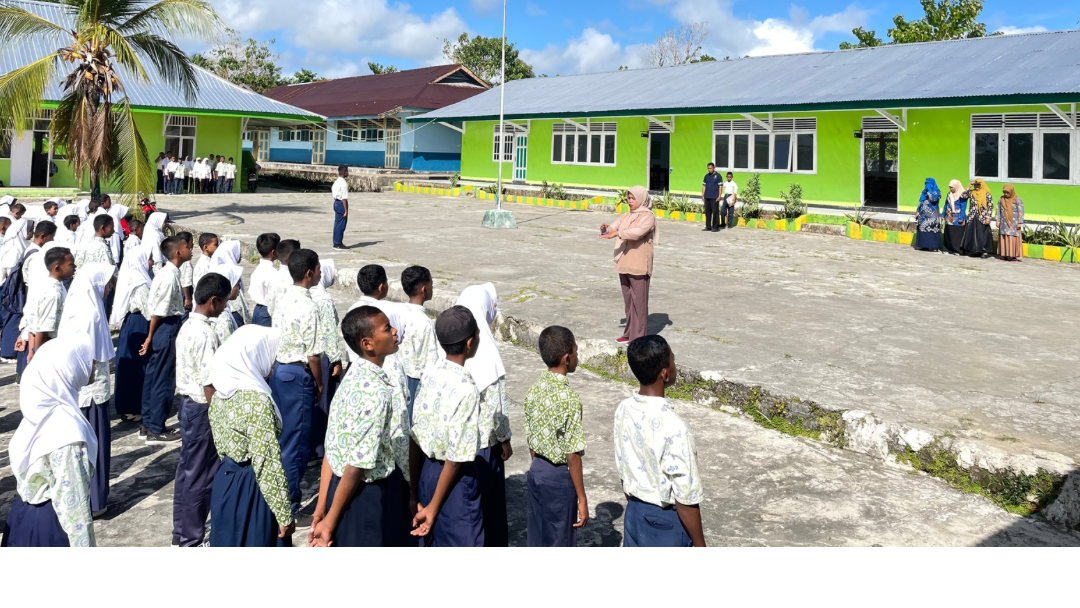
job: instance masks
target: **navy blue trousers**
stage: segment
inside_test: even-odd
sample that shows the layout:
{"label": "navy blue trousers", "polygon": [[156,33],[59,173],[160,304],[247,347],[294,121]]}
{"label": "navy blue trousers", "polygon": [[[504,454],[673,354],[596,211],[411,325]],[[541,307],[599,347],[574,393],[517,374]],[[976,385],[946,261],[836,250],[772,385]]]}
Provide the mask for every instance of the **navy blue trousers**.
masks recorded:
{"label": "navy blue trousers", "polygon": [[149,323],[141,313],[129,313],[124,319],[118,338],[114,394],[114,406],[118,415],[141,415],[144,383],[149,356],[141,358],[139,351],[148,333]]}
{"label": "navy blue trousers", "polygon": [[344,215],[345,211],[344,204],[339,200],[335,200],[333,207],[335,214],[333,233],[333,245],[342,245],[347,224],[347,216]]}
{"label": "navy blue trousers", "polygon": [[[387,478],[371,483],[363,483],[356,494],[343,512],[334,534],[334,545],[340,547],[381,547],[416,546],[415,541],[409,545],[403,544],[404,512],[402,508],[402,498],[404,479],[400,471],[396,468]],[[332,504],[341,477],[334,475],[330,481],[327,497],[327,507]]]}
{"label": "navy blue trousers", "polygon": [[537,456],[532,459],[527,478],[527,547],[576,547],[577,528],[572,527],[577,518],[577,496],[567,464],[555,465],[543,457]]}
{"label": "navy blue trousers", "polygon": [[16,351],[16,377],[17,381],[21,381],[21,376],[28,364],[27,359],[29,352],[29,344],[21,351]]}
{"label": "navy blue trousers", "polygon": [[407,382],[407,387],[409,391],[409,398],[407,404],[407,409],[410,421],[411,423],[413,408],[420,387],[421,379],[406,376]]}
{"label": "navy blue trousers", "polygon": [[90,481],[90,499],[92,512],[98,512],[108,505],[111,453],[111,430],[109,414],[109,401],[99,404],[92,401],[90,407],[81,409],[82,414],[89,422],[97,437],[97,452],[94,456],[94,473]]}
{"label": "navy blue trousers", "polygon": [[480,494],[483,517],[484,537],[484,547],[508,547],[509,540],[506,498],[505,464],[501,457],[501,446],[496,446],[480,450],[475,461],[477,477],[480,484]]}
{"label": "navy blue trousers", "polygon": [[291,505],[294,514],[299,511],[302,494],[300,485],[305,473],[310,454],[310,449],[312,417],[315,406],[315,382],[311,372],[301,364],[285,364],[278,362],[274,367],[269,383],[274,401],[281,413],[282,421],[282,431],[279,438],[282,462],[288,485]]}
{"label": "navy blue trousers", "polygon": [[213,515],[209,544],[214,547],[277,547],[279,525],[260,491],[250,463],[238,464],[226,456],[222,461],[214,477],[211,495],[211,511]]}
{"label": "navy blue trousers", "polygon": [[322,458],[324,454],[324,440],[327,429],[329,408],[332,401],[336,386],[331,380],[330,374],[331,370],[331,363],[325,354],[321,356],[322,370],[323,391],[312,413],[312,428],[310,438],[310,449],[309,453],[315,457]]}
{"label": "navy blue trousers", "polygon": [[692,547],[692,542],[676,512],[674,506],[665,508],[630,497],[624,517],[624,547]]}
{"label": "navy blue trousers", "polygon": [[151,433],[159,434],[164,432],[165,422],[170,412],[175,392],[175,341],[181,322],[180,315],[163,318],[153,337],[147,365],[142,398],[142,409],[143,423]]}
{"label": "navy blue trousers", "polygon": [[11,314],[5,311],[0,313],[0,346],[0,357],[10,359],[16,358],[15,346],[18,339],[19,333],[18,327],[22,318],[22,313]]}
{"label": "navy blue trousers", "polygon": [[257,303],[254,308],[252,314],[252,324],[269,328],[272,327],[272,322],[271,317],[266,306]]}
{"label": "navy blue trousers", "polygon": [[209,512],[213,483],[220,461],[213,439],[208,414],[208,406],[181,395],[179,421],[182,441],[176,473],[174,491],[173,542],[183,547],[199,546],[204,540],[205,526]]}
{"label": "navy blue trousers", "polygon": [[3,537],[0,547],[70,547],[70,541],[60,524],[56,513],[50,500],[34,506],[26,503],[16,494],[3,528]]}
{"label": "navy blue trousers", "polygon": [[[485,547],[484,515],[481,507],[480,489],[475,462],[461,463],[458,476],[440,511],[433,530],[424,540],[424,546],[467,547]],[[443,462],[429,458],[424,462],[419,483],[419,498],[421,504],[428,504],[433,496],[443,469]]]}

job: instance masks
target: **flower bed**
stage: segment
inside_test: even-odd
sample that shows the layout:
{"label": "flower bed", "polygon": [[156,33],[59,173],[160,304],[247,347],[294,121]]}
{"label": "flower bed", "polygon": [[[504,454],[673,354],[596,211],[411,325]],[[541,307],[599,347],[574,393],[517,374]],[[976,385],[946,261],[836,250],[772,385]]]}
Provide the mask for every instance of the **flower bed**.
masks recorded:
{"label": "flower bed", "polygon": [[[858,240],[893,243],[911,246],[915,234],[908,232],[875,229],[852,222],[847,223],[846,234],[848,238]],[[1024,258],[1040,259],[1058,262],[1077,263],[1077,253],[1075,249],[1055,246],[1041,245],[1032,245],[1025,243],[1023,247],[1023,254]]]}

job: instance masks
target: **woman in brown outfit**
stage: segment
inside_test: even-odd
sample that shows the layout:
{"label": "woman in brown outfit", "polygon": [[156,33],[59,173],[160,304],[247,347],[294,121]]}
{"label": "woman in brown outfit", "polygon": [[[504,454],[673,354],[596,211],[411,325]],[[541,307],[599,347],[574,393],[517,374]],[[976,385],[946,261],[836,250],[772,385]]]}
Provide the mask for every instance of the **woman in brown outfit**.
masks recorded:
{"label": "woman in brown outfit", "polygon": [[1012,184],[1008,184],[1003,187],[1003,195],[999,201],[997,219],[999,230],[999,255],[1002,260],[1014,262],[1023,256],[1022,227],[1024,220],[1024,203],[1016,194]]}
{"label": "woman in brown outfit", "polygon": [[623,336],[616,340],[620,343],[627,343],[648,334],[648,306],[650,282],[653,266],[653,245],[659,243],[658,228],[649,195],[645,187],[635,186],[629,189],[628,198],[629,212],[622,215],[612,224],[602,224],[600,239],[619,238],[614,257],[616,271],[619,275],[625,306],[626,327]]}

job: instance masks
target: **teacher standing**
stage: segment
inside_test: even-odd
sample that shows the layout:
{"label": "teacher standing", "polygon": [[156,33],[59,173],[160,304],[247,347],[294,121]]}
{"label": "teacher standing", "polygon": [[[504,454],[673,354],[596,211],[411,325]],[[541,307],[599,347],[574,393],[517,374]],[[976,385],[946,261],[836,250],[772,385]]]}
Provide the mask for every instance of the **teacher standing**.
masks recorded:
{"label": "teacher standing", "polygon": [[333,206],[335,217],[333,233],[333,248],[338,249],[347,249],[343,242],[345,230],[347,225],[349,188],[347,179],[349,175],[348,166],[342,165],[338,167],[338,177],[335,181],[332,187],[332,194],[335,200]]}
{"label": "teacher standing", "polygon": [[619,275],[624,300],[626,323],[624,334],[616,342],[627,343],[648,334],[648,313],[650,283],[653,266],[654,244],[659,244],[658,227],[648,192],[644,186],[633,186],[628,193],[628,203],[630,211],[620,216],[613,224],[601,226],[601,239],[619,239],[614,256],[615,268]]}

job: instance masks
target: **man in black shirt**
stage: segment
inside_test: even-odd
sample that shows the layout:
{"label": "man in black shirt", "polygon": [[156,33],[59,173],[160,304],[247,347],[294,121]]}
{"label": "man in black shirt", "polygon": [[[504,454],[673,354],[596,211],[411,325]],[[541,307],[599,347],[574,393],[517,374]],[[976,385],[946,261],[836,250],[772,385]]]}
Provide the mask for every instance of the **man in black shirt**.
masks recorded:
{"label": "man in black shirt", "polygon": [[704,177],[703,182],[702,197],[705,211],[706,225],[703,231],[709,231],[718,232],[720,224],[720,213],[718,203],[722,185],[722,177],[716,172],[714,163],[708,163],[707,168],[708,171]]}

